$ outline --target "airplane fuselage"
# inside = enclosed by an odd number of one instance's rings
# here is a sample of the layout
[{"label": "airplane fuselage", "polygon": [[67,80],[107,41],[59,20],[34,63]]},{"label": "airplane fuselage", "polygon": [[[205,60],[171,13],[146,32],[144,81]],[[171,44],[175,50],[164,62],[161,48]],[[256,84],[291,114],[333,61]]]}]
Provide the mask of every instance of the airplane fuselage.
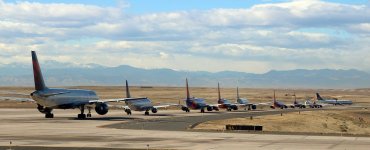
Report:
[{"label": "airplane fuselage", "polygon": [[287,108],[287,107],[284,103],[277,101],[275,101],[271,107],[272,108]]},{"label": "airplane fuselage", "polygon": [[154,108],[152,103],[150,99],[146,98],[137,98],[139,99],[127,100],[125,101],[126,105],[128,105],[129,108],[136,111],[145,111],[150,110]]},{"label": "airplane fuselage", "polygon": [[219,105],[220,103],[219,108],[228,109],[233,109],[237,108],[237,106],[231,103],[229,100],[225,99],[220,99],[219,101],[218,99],[218,103]]},{"label": "airplane fuselage", "polygon": [[204,100],[205,99],[195,98],[188,98],[190,99],[186,99],[186,104],[188,108],[196,110],[199,109],[203,109],[209,106],[209,105],[206,104]]},{"label": "airplane fuselage", "polygon": [[90,90],[72,89],[64,89],[50,88],[46,88],[46,89],[35,91],[31,94],[31,98],[37,102],[39,104],[45,107],[54,108],[59,108],[64,109],[75,108],[80,106],[84,104],[89,104],[90,99],[91,100],[98,100],[99,98],[95,92]]},{"label": "airplane fuselage", "polygon": [[350,105],[354,103],[350,100],[336,100],[332,99],[334,100],[317,100],[321,103],[323,103],[337,105]]}]

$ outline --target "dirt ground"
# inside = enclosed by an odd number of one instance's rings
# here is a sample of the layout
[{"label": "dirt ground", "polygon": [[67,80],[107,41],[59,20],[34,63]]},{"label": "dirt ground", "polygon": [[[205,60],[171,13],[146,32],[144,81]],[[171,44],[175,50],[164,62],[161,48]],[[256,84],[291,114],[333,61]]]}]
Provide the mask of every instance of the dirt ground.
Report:
[{"label": "dirt ground", "polygon": [[295,133],[299,132],[306,133],[320,133],[324,134],[333,133],[342,133],[356,135],[370,135],[370,110],[366,109],[360,110],[329,110],[311,111],[287,113],[282,115],[277,115],[261,116],[252,118],[237,118],[231,119],[210,121],[197,125],[194,129],[218,130],[220,131],[225,130],[225,125],[229,124],[236,125],[259,125],[263,126],[263,131],[282,132],[290,132]]}]

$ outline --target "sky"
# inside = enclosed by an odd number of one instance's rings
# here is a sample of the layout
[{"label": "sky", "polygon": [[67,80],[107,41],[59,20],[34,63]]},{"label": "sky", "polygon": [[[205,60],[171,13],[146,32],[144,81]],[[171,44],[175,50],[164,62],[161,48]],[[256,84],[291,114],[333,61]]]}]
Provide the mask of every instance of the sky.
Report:
[{"label": "sky", "polygon": [[227,70],[254,73],[262,73],[272,70],[315,69],[356,69],[370,72],[370,0],[347,1],[343,0],[227,0],[125,0],[121,1],[81,0],[49,0],[27,1],[0,0],[0,66],[16,63],[31,64],[30,50],[34,50],[38,52],[40,62],[51,60],[78,65],[83,65],[92,63],[107,66],[129,65],[142,68],[168,68],[176,70],[217,72]]}]

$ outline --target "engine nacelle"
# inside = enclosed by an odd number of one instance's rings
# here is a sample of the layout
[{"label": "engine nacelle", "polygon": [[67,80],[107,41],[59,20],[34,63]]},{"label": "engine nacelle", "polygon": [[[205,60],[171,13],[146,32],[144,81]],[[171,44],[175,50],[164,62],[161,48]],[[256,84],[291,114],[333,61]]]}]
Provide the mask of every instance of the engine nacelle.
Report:
[{"label": "engine nacelle", "polygon": [[232,105],[231,108],[234,110],[238,110],[238,107],[236,105]]},{"label": "engine nacelle", "polygon": [[253,110],[257,109],[257,105],[251,105],[251,107]]},{"label": "engine nacelle", "polygon": [[53,109],[49,108],[43,106],[39,104],[37,104],[37,107],[38,111],[44,114],[46,113],[50,113],[52,110]]},{"label": "engine nacelle", "polygon": [[157,108],[153,108],[151,109],[152,113],[157,113],[158,112]]},{"label": "engine nacelle", "polygon": [[98,115],[103,115],[107,114],[109,109],[107,104],[105,103],[97,103],[95,109],[96,113],[100,114]]},{"label": "engine nacelle", "polygon": [[216,111],[219,111],[219,108],[216,106],[212,106],[212,109]]},{"label": "engine nacelle", "polygon": [[187,107],[183,106],[180,108],[184,111],[187,111],[189,109]]},{"label": "engine nacelle", "polygon": [[212,111],[214,109],[210,106],[207,106],[207,111]]},{"label": "engine nacelle", "polygon": [[271,109],[275,109],[275,106],[270,106]]}]

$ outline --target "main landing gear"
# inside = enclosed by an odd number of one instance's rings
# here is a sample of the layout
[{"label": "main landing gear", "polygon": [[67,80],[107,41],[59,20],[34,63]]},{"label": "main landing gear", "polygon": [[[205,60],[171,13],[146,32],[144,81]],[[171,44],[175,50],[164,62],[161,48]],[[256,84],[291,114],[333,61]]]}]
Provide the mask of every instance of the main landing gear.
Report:
[{"label": "main landing gear", "polygon": [[89,111],[87,115],[85,113],[84,115],[85,105],[81,105],[79,108],[81,112],[82,113],[78,114],[77,118],[80,119],[86,119],[86,117],[91,117],[91,109],[92,108],[88,107],[88,111]]},{"label": "main landing gear", "polygon": [[144,115],[148,116],[146,115],[149,115],[149,110],[147,109],[144,114]]},{"label": "main landing gear", "polygon": [[131,109],[125,109],[125,112],[128,114],[126,115],[131,115],[132,114]]},{"label": "main landing gear", "polygon": [[202,109],[201,107],[201,113],[204,113],[205,112],[203,107]]},{"label": "main landing gear", "polygon": [[54,118],[54,114],[50,112],[46,112],[45,114],[45,118]]},{"label": "main landing gear", "polygon": [[37,108],[39,111],[40,112],[45,114],[45,118],[54,118],[54,116],[52,112],[52,109],[47,107],[45,107],[39,104],[37,104]]}]

